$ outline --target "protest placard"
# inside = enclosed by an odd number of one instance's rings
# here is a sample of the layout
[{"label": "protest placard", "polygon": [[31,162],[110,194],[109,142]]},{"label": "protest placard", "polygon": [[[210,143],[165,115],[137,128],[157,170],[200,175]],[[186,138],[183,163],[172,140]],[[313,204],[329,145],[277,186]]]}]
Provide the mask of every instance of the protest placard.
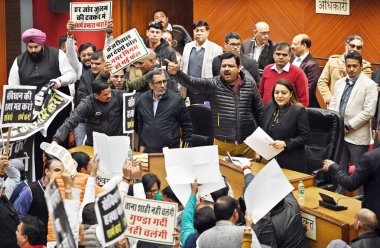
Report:
[{"label": "protest placard", "polygon": [[95,210],[99,226],[101,230],[99,239],[103,247],[109,246],[115,243],[124,236],[127,229],[127,218],[123,209],[122,201],[117,186],[110,191],[102,193],[95,201]]},{"label": "protest placard", "polygon": [[53,180],[46,188],[45,192],[45,196],[48,209],[53,221],[52,221],[54,228],[53,228],[55,233],[56,239],[58,246],[56,247],[76,247],[76,243],[73,237],[72,231],[67,216],[56,181],[57,180]]},{"label": "protest placard", "polygon": [[101,2],[70,2],[70,20],[75,23],[74,30],[82,30],[86,31],[99,30],[105,30],[107,27],[107,23],[112,17],[112,1],[105,1]]},{"label": "protest placard", "polygon": [[127,217],[128,215],[128,221],[127,236],[130,237],[149,242],[169,245],[173,245],[175,241],[173,236],[174,228],[177,222],[177,209],[178,207],[176,203],[159,201],[135,198],[127,195],[124,199],[124,210]]},{"label": "protest placard", "polygon": [[127,158],[128,154],[128,148],[130,144],[130,138],[127,136],[108,136],[102,133],[95,132],[93,133],[94,147],[94,152],[100,160],[97,176],[101,184],[104,184],[115,175],[122,175],[123,173],[122,169],[124,162]]},{"label": "protest placard", "polygon": [[107,46],[103,49],[104,59],[107,61],[111,61],[112,65],[112,69],[111,71],[113,74],[125,68],[129,65],[135,62],[149,53],[142,39],[135,28],[126,32],[119,36],[115,39]]},{"label": "protest placard", "polygon": [[[36,116],[34,121],[30,126],[12,127],[10,141],[22,140],[27,138],[40,131],[45,137],[49,126],[54,119],[56,115],[66,107],[71,101],[72,97],[65,94],[57,90],[53,89],[54,90],[47,90],[37,98],[40,93],[41,92],[37,93],[35,100],[35,106],[33,115]],[[6,135],[1,138],[6,139]],[[44,91],[44,86],[43,88],[41,91]],[[38,106],[36,105],[38,101]]]},{"label": "protest placard", "polygon": [[136,91],[131,92],[133,93],[123,93],[123,132],[124,134],[129,133],[133,133],[134,131],[134,119],[135,113],[136,95]]},{"label": "protest placard", "polygon": [[46,152],[46,153],[51,155],[55,157],[61,161],[64,166],[66,170],[68,170],[71,176],[73,177],[76,175],[77,171],[76,172],[77,165],[74,161],[69,151],[63,147],[55,143],[52,143],[42,142],[40,146],[40,148]]},{"label": "protest placard", "polygon": [[[34,135],[23,140],[21,140],[15,141],[10,143],[9,148],[9,158],[12,159],[17,159],[21,161],[24,165],[24,171],[25,175],[30,182],[31,180],[31,182],[36,180],[35,176],[34,155]],[[0,154],[3,154],[3,150],[2,143],[0,143]]]},{"label": "protest placard", "polygon": [[30,125],[33,121],[34,99],[36,92],[36,86],[14,86],[4,85],[3,90],[3,97],[1,113],[1,118],[0,123],[2,127],[13,127],[26,126]]}]

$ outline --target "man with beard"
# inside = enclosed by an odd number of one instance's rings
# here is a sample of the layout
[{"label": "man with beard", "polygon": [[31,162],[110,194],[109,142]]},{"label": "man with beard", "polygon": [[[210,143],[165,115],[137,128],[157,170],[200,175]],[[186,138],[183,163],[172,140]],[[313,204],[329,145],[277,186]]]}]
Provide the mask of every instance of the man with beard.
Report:
[{"label": "man with beard", "polygon": [[240,69],[240,57],[230,52],[226,52],[221,55],[221,64],[220,75],[213,78],[200,78],[192,77],[179,70],[178,65],[171,63],[168,64],[168,72],[173,75],[176,80],[189,89],[198,91],[210,98],[212,117],[214,140],[214,144],[218,145],[219,155],[225,155],[229,152],[234,156],[239,155],[255,159],[255,152],[242,142],[254,132],[257,127],[262,125],[263,117],[263,107],[257,87],[254,80],[248,78]]},{"label": "man with beard", "polygon": [[[40,91],[43,86],[53,81],[53,88],[58,89],[65,94],[70,95],[68,85],[74,83],[76,80],[76,73],[68,61],[64,52],[56,48],[45,46],[46,34],[40,30],[32,28],[25,31],[22,35],[22,40],[26,45],[27,51],[18,56],[15,60],[12,66],[9,74],[8,83],[10,85],[28,85],[37,86],[37,92]],[[69,105],[58,114],[48,128],[46,140],[38,131],[35,136],[35,152],[36,178],[40,178],[42,175],[42,153],[39,147],[42,141],[50,141],[56,129],[61,126],[64,121],[69,115],[71,109],[71,105]]]},{"label": "man with beard", "polygon": [[146,35],[148,39],[146,40],[145,45],[149,48],[153,49],[156,54],[157,58],[159,61],[160,66],[166,66],[167,64],[165,60],[167,59],[168,60],[177,62],[176,55],[174,49],[170,47],[166,40],[162,38],[163,26],[161,22],[157,22],[153,21],[148,24],[148,28],[146,32]]}]

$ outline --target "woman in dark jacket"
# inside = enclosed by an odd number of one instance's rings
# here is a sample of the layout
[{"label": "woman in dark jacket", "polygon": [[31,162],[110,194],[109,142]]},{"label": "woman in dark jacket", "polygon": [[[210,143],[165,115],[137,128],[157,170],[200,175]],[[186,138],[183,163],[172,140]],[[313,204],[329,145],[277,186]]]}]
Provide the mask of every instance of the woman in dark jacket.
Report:
[{"label": "woman in dark jacket", "polygon": [[305,144],[309,141],[310,131],[306,110],[297,100],[296,93],[291,83],[285,79],[279,79],[274,86],[272,94],[272,100],[265,105],[264,112],[264,130],[275,140],[271,145],[277,149],[285,148],[276,158],[280,166],[284,168],[300,172],[306,172],[305,155]]}]

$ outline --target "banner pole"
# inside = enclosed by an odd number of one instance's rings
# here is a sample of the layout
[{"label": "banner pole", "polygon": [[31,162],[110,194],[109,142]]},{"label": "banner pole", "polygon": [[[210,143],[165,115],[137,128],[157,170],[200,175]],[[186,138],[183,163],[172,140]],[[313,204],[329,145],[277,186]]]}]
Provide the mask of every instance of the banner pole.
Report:
[{"label": "banner pole", "polygon": [[0,128],[2,142],[3,154],[5,154],[5,149],[4,136],[2,128]]},{"label": "banner pole", "polygon": [[9,153],[10,137],[11,135],[11,127],[8,127],[7,140],[7,141],[5,149],[5,155],[7,155],[8,157]]}]

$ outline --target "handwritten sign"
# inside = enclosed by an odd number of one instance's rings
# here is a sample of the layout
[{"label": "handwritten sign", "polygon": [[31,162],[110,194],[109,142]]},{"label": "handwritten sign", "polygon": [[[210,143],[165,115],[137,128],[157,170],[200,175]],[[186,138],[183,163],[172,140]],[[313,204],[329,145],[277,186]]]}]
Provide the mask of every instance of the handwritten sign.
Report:
[{"label": "handwritten sign", "polygon": [[76,247],[76,243],[73,237],[72,231],[70,226],[66,212],[60,194],[59,189],[57,185],[56,180],[54,180],[47,186],[44,194],[46,199],[47,206],[50,214],[51,214],[53,220],[52,222],[54,226],[54,230],[57,242],[60,246],[58,247]]},{"label": "handwritten sign", "polygon": [[127,236],[130,237],[149,242],[169,245],[173,245],[175,241],[173,237],[174,227],[176,226],[177,218],[177,203],[141,199],[135,198],[127,195],[124,199],[124,210],[127,217],[128,215],[128,221]]},{"label": "handwritten sign", "polygon": [[350,15],[350,0],[332,0],[334,1],[326,0],[316,0],[316,13],[326,14],[343,15]]},{"label": "handwritten sign", "polygon": [[124,134],[129,133],[133,133],[134,131],[134,122],[135,110],[136,98],[136,94],[135,96],[136,91],[131,92],[133,93],[124,93],[123,96],[123,132]]},{"label": "handwritten sign", "polygon": [[9,127],[26,126],[30,125],[33,121],[34,99],[36,92],[36,86],[14,86],[4,85],[3,95],[3,99],[1,113],[1,123],[2,127]]},{"label": "handwritten sign", "polygon": [[112,65],[112,70],[110,71],[114,74],[140,59],[148,54],[148,50],[145,45],[142,39],[138,33],[136,29],[132,29],[119,36],[114,40],[103,50],[104,58],[107,61],[111,61]]},{"label": "handwritten sign", "polygon": [[95,210],[98,222],[101,229],[101,235],[102,236],[98,237],[104,247],[109,246],[115,243],[124,236],[127,228],[127,219],[125,214],[123,210],[123,206],[121,198],[117,186],[110,191],[103,193],[95,200]]},{"label": "handwritten sign", "polygon": [[314,240],[316,240],[316,230],[317,226],[316,217],[314,216],[301,211],[302,222],[305,227],[306,225],[307,230],[306,235],[307,238]]},{"label": "handwritten sign", "polygon": [[75,23],[74,30],[83,30],[87,31],[96,30],[105,30],[107,27],[107,23],[112,17],[112,1],[106,1],[102,2],[75,2],[70,3],[70,20]]},{"label": "handwritten sign", "polygon": [[[35,98],[35,105],[33,113],[36,116],[32,124],[28,126],[12,127],[10,140],[15,141],[25,139],[40,131],[45,137],[49,126],[59,112],[61,111],[71,102],[72,98],[59,91],[54,89],[54,90],[46,92],[46,94],[40,98],[40,97],[38,92]],[[6,134],[4,134],[3,139],[6,139]],[[38,101],[39,106],[36,105]]]}]

